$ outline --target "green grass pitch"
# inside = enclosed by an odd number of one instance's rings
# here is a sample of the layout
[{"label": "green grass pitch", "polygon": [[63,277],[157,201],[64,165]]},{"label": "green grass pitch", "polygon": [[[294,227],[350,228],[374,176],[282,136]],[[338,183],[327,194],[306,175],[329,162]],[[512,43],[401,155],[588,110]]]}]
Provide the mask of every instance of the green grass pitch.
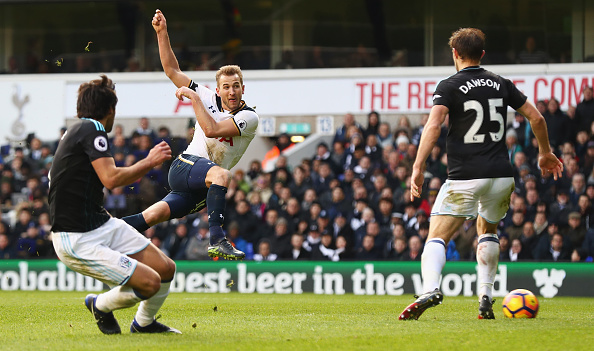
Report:
[{"label": "green grass pitch", "polygon": [[445,297],[443,304],[429,310],[417,321],[398,321],[398,313],[414,299],[408,296],[302,295],[222,294],[201,294],[179,293],[170,295],[161,311],[161,322],[181,330],[184,335],[141,335],[129,333],[129,326],[136,308],[115,311],[124,334],[110,336],[101,334],[83,303],[86,292],[13,292],[1,291],[0,296],[0,350],[262,350],[469,350],[592,350],[594,343],[594,299],[559,297],[551,299],[540,298],[540,310],[536,319],[508,319],[503,316],[500,298],[496,303],[496,320],[477,320],[477,297]]}]

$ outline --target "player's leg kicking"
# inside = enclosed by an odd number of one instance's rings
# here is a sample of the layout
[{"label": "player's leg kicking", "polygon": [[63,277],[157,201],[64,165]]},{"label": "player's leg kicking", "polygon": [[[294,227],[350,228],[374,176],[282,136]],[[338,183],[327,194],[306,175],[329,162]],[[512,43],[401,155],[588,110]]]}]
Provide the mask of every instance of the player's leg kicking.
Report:
[{"label": "player's leg kicking", "polygon": [[210,245],[207,250],[210,257],[219,257],[230,260],[242,260],[246,254],[234,248],[226,238],[222,228],[226,203],[225,196],[230,180],[230,175],[229,171],[204,158],[191,155],[180,155],[171,165],[169,175],[169,184],[172,190],[164,199],[154,204],[141,213],[122,218],[141,233],[156,224],[166,221],[172,218],[180,218],[191,213],[197,212],[206,207],[208,212],[210,237]]}]

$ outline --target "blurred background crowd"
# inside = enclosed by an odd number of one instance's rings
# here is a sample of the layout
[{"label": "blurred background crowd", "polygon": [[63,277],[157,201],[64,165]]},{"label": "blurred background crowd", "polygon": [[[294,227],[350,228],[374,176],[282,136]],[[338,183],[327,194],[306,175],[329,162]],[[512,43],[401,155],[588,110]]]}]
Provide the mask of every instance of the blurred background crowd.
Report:
[{"label": "blurred background crowd", "polygon": [[[421,199],[410,200],[410,173],[427,115],[415,116],[414,122],[402,115],[394,127],[382,120],[379,113],[372,111],[364,118],[346,114],[331,143],[319,142],[316,152],[292,167],[282,153],[293,146],[288,135],[280,135],[270,153],[279,156],[272,171],[264,173],[261,161],[253,160],[248,169],[234,169],[228,192],[224,229],[235,246],[245,252],[248,260],[374,260],[419,261],[428,232],[432,205],[441,186],[447,177],[447,157],[445,146],[447,123],[443,126],[441,136],[427,161],[426,180]],[[583,101],[565,111],[560,110],[557,100],[538,101],[537,107],[547,120],[551,145],[564,164],[564,176],[556,181],[549,176],[541,176],[537,166],[537,143],[524,117],[518,114],[509,122],[506,140],[510,159],[514,168],[516,186],[507,215],[500,223],[498,231],[501,245],[500,261],[591,261],[594,254],[594,103],[591,86],[583,90]],[[2,145],[0,156],[0,259],[54,258],[47,202],[48,174],[58,142],[44,143],[31,134],[21,146]],[[175,260],[208,260],[208,223],[205,211],[154,226],[143,234]],[[193,134],[193,121],[189,124],[186,136],[173,136],[166,125],[153,129],[148,118],[140,118],[137,129],[125,131],[121,125],[116,125],[110,136],[111,151],[118,166],[130,165],[147,156],[151,147],[163,139],[170,144],[174,154],[182,153]],[[105,192],[105,208],[116,218],[140,212],[168,193],[167,173],[170,165],[166,162],[132,184]],[[467,220],[447,247],[447,260],[475,260],[477,242],[475,220]]]}]

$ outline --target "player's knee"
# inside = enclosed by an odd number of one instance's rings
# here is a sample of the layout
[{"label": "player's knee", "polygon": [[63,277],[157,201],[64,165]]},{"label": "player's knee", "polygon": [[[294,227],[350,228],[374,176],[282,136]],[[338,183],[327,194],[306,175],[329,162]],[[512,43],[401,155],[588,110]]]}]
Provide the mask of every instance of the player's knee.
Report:
[{"label": "player's knee", "polygon": [[228,187],[231,179],[231,173],[230,171],[220,167],[219,166],[214,174],[214,178],[211,183],[216,184],[224,187]]},{"label": "player's knee", "polygon": [[150,298],[154,295],[160,290],[161,286],[161,279],[158,274],[147,281],[145,287],[146,292],[146,296]]},{"label": "player's knee", "polygon": [[165,271],[163,274],[162,279],[163,281],[167,281],[172,280],[174,276],[176,271],[176,265],[174,261],[168,258],[167,258]]}]

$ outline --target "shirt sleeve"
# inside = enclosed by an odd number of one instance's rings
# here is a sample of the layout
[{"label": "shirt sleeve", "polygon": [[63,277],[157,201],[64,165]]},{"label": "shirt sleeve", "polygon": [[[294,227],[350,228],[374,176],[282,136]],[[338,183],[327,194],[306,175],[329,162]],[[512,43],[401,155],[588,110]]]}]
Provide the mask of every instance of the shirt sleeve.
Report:
[{"label": "shirt sleeve", "polygon": [[192,79],[188,87],[196,92],[197,92],[204,105],[210,104],[214,101],[214,97],[215,93],[213,91],[206,87],[200,84],[195,83]]},{"label": "shirt sleeve", "polygon": [[507,79],[505,79],[507,86],[508,84],[509,98],[508,105],[514,109],[516,110],[523,106],[527,99],[527,96],[520,91],[511,80]]},{"label": "shirt sleeve", "polygon": [[255,112],[248,110],[243,110],[236,114],[233,119],[241,135],[255,135],[258,125],[259,121],[259,117]]},{"label": "shirt sleeve", "polygon": [[84,152],[88,155],[91,162],[97,159],[105,157],[112,157],[110,150],[106,132],[97,128],[93,123],[84,125],[84,131],[81,135],[80,144]]},{"label": "shirt sleeve", "polygon": [[433,96],[433,104],[434,106],[438,105],[442,105],[447,107],[451,110],[451,102],[447,92],[447,82],[445,81],[441,81],[436,88],[434,93]]}]

